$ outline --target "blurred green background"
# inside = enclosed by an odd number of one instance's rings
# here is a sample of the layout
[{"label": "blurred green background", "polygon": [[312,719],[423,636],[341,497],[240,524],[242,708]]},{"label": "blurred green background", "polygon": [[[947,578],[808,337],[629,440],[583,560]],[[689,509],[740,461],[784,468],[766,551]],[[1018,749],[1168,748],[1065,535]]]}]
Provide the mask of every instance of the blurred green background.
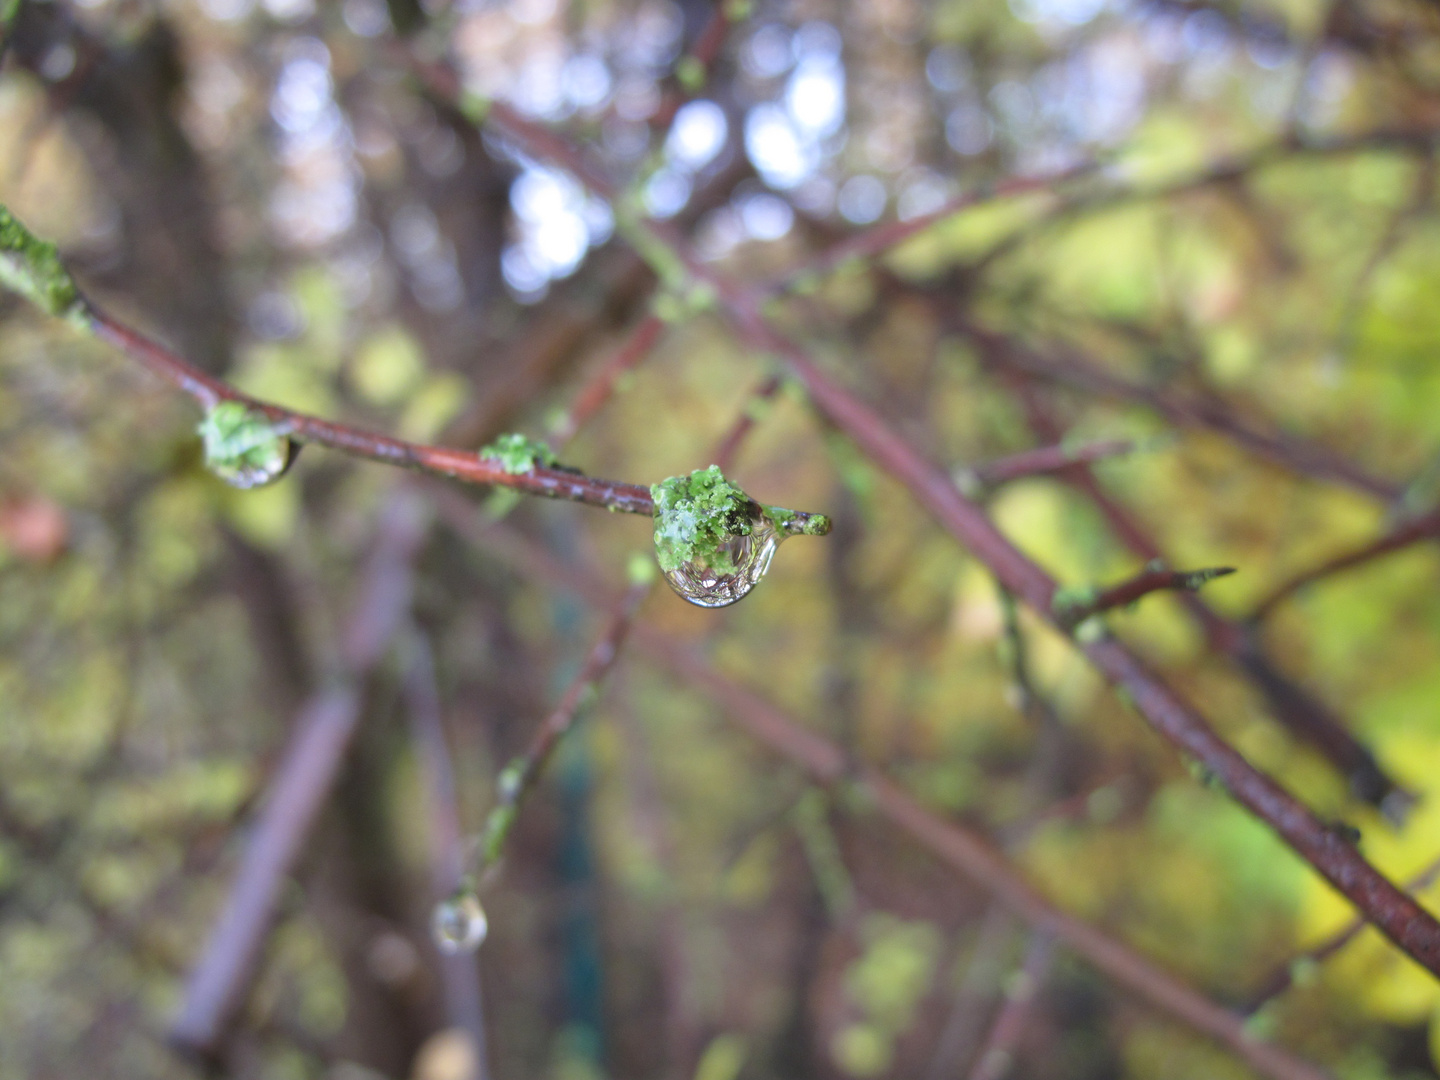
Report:
[{"label": "blurred green background", "polygon": [[[990,574],[786,386],[757,408],[773,360],[740,344],[714,311],[685,304],[615,236],[615,211],[424,90],[395,51],[401,34],[455,63],[468,90],[563,131],[622,182],[634,207],[677,223],[704,258],[744,281],[789,278],[770,312],[932,459],[957,470],[1040,445],[1133,438],[1139,450],[1095,465],[1096,482],[1178,568],[1237,567],[1200,596],[1236,620],[1287,579],[1433,508],[1440,483],[1440,239],[1434,155],[1440,124],[1440,10],[1430,0],[935,0],[762,0],[731,7],[709,72],[692,55],[715,10],[700,1],[415,3],[404,0],[39,0],[22,4],[0,78],[0,200],[60,250],[96,301],[259,398],[411,438],[478,446],[505,429],[543,436],[649,310],[668,319],[656,345],[561,455],[585,472],[646,484],[708,464],[716,443],[748,409],[758,420],[730,475],[763,502],[829,513],[834,534],[787,544],[753,598],[711,613],[658,589],[640,619],[700,648],[719,666],[953,817],[996,836],[1044,892],[1224,1003],[1239,1004],[1351,920],[1352,909],[1268,831],[1182,763],[1056,633],[1025,612],[1011,634]],[[165,1037],[302,702],[336,678],[380,516],[402,475],[314,448],[274,487],[236,492],[203,470],[192,405],[119,357],[5,295],[0,317],[0,1078],[197,1076]],[[628,654],[523,810],[501,877],[484,894],[491,934],[478,956],[493,1077],[943,1077],[971,1074],[986,1027],[1030,948],[1027,931],[864,810],[828,796],[732,728],[711,696]],[[600,613],[436,522],[421,543],[403,632],[359,678],[364,709],[340,777],[283,895],[254,985],[213,1066],[225,1077],[460,1078],[474,1052],[451,1022],[428,923],[433,894],[427,788],[403,693],[409,640],[429,642],[466,831],[494,803],[496,774],[550,709],[601,627]],[[1334,713],[1416,803],[1389,820],[1274,717],[1274,704],[1168,594],[1108,618],[1254,763],[1347,830],[1378,869],[1405,882],[1440,854],[1440,599],[1434,543],[1421,542],[1300,591],[1252,630],[1271,663]],[[1253,1028],[1349,1080],[1433,1076],[1440,1056],[1440,985],[1369,929],[1257,1014]],[[1241,1062],[1122,993],[1062,949],[1038,963],[1038,993],[998,1077],[1248,1077]],[[984,496],[1003,532],[1067,586],[1117,582],[1145,564],[1083,487],[1053,475],[1009,482]],[[532,500],[505,519],[529,544],[614,585],[651,539],[645,520]],[[1052,173],[1088,161],[1101,168],[1087,183],[992,201],[945,219],[880,258],[804,272],[840,236],[924,214],[1006,177]],[[1279,463],[1214,426],[1179,424],[1143,398],[1152,391],[1385,479],[1377,493]],[[974,324],[1052,358],[1055,378],[1026,376],[975,346]],[[1024,640],[1037,707],[1014,686],[1015,637]],[[1142,391],[1094,393],[1090,370]]]}]

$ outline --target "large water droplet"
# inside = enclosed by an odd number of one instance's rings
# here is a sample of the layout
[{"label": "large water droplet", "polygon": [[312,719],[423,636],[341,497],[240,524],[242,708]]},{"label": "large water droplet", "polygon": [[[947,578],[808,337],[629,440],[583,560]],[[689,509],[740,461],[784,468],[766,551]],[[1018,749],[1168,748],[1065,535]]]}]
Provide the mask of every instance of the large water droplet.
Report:
[{"label": "large water droplet", "polygon": [[488,920],[477,896],[472,892],[461,892],[436,906],[432,918],[432,935],[438,947],[447,954],[456,954],[475,951],[486,938],[488,931]]},{"label": "large water droplet", "polygon": [[217,476],[234,487],[245,489],[266,485],[280,478],[295,460],[299,448],[282,429],[257,410],[250,410],[242,402],[224,401],[211,409],[197,429],[203,438],[206,465]]},{"label": "large water droplet", "polygon": [[728,532],[717,548],[715,557],[705,561],[691,560],[663,573],[674,591],[689,602],[707,608],[723,607],[735,603],[750,592],[768,570],[778,544],[787,534],[778,529],[762,507],[748,499],[743,510],[728,526]]}]

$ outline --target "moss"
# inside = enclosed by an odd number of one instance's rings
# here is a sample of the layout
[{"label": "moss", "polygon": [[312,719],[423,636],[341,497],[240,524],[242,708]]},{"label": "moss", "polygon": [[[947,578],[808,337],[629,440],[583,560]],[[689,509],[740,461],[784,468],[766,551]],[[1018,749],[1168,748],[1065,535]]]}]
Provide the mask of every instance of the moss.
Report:
[{"label": "moss", "polygon": [[529,439],[521,434],[509,433],[500,436],[480,451],[480,456],[497,462],[505,472],[515,475],[529,473],[538,465],[551,468],[557,464],[557,458],[546,443]]},{"label": "moss", "polygon": [[196,429],[203,439],[206,465],[225,481],[240,487],[258,486],[282,475],[291,460],[293,447],[288,437],[263,414],[237,401],[223,401],[210,410]]},{"label": "moss", "polygon": [[56,245],[37,238],[0,203],[0,284],[22,295],[52,316],[63,318],[83,328],[87,320],[85,305],[72,278],[61,262]]},{"label": "moss", "polygon": [[736,535],[748,535],[752,529],[749,510],[752,502],[744,491],[726,479],[717,465],[712,465],[688,475],[672,477],[650,487],[654,501],[655,539],[658,561],[663,571],[673,571],[688,562],[707,566],[720,573],[734,573],[736,569],[730,553],[724,550],[725,543]]}]

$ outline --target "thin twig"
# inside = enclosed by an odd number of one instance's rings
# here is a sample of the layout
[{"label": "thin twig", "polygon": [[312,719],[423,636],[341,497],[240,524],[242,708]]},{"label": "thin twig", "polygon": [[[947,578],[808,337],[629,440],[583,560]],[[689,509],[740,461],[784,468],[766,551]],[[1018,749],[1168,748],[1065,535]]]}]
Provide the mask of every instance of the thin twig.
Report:
[{"label": "thin twig", "polygon": [[1323,563],[1297,575],[1276,588],[1257,605],[1249,617],[1250,622],[1262,622],[1281,604],[1309,585],[1343,571],[1359,566],[1423,540],[1440,537],[1440,508],[1404,522],[1377,539],[1354,550],[1332,558]]},{"label": "thin twig", "polygon": [[[1356,918],[1325,941],[1279,968],[1262,983],[1262,987],[1242,1009],[1248,1015],[1255,1014],[1297,982],[1305,973],[1335,954],[1356,938],[1368,924],[1363,918]],[[1436,859],[1407,882],[1407,890],[1417,893],[1431,886],[1440,876],[1440,859]]]},{"label": "thin twig", "polygon": [[[453,894],[464,873],[464,850],[457,802],[455,776],[443,723],[432,649],[419,629],[412,626],[408,638],[410,661],[404,684],[404,695],[412,742],[416,749],[426,796],[430,838],[430,860],[433,898],[436,903]],[[482,992],[476,956],[467,953],[451,954],[442,952],[438,957],[448,1024],[469,1034],[475,1057],[475,1071],[466,1080],[485,1080],[489,1072]]]},{"label": "thin twig", "polygon": [[1104,440],[1089,444],[1073,445],[1064,443],[1032,449],[980,464],[956,469],[952,475],[963,491],[979,493],[987,488],[1022,478],[1059,472],[1078,464],[1083,464],[1132,453],[1138,448],[1134,440]]},{"label": "thin twig", "polygon": [[482,874],[497,863],[521,805],[563,738],[572,728],[582,710],[598,698],[599,688],[619,657],[621,647],[632,626],[635,613],[650,591],[650,582],[633,585],[615,605],[604,629],[554,709],[536,729],[526,750],[506,765],[497,783],[497,799],[478,838],[472,865],[465,868],[459,891],[472,891],[478,887]]},{"label": "thin twig", "polygon": [[1158,566],[1151,566],[1123,582],[1103,590],[1084,589],[1077,591],[1062,590],[1053,602],[1057,621],[1064,627],[1073,628],[1095,615],[1132,604],[1153,592],[1169,590],[1196,591],[1212,580],[1235,572],[1234,568],[1222,567],[1188,571],[1177,571]]},{"label": "thin twig", "polygon": [[656,344],[666,327],[665,321],[655,314],[648,314],[630,331],[625,340],[587,380],[576,393],[570,406],[551,428],[551,435],[557,443],[566,443],[612,397],[621,379],[644,359]]},{"label": "thin twig", "polygon": [[1033,933],[1022,964],[1005,987],[1004,997],[969,1074],[969,1080],[1001,1080],[1011,1069],[1015,1050],[1040,988],[1050,968],[1053,955],[1053,941],[1045,933]]},{"label": "thin twig", "polygon": [[1183,395],[1163,388],[1132,382],[1108,371],[1073,348],[1056,349],[1050,356],[1019,342],[1016,338],[989,330],[968,319],[949,312],[948,323],[975,343],[984,361],[1002,369],[1011,369],[1098,395],[1139,402],[1180,427],[1213,430],[1255,454],[1303,476],[1338,483],[1390,504],[1402,494],[1395,484],[1372,475],[1327,448],[1287,434],[1264,431],[1237,418],[1229,408],[1212,399]]}]

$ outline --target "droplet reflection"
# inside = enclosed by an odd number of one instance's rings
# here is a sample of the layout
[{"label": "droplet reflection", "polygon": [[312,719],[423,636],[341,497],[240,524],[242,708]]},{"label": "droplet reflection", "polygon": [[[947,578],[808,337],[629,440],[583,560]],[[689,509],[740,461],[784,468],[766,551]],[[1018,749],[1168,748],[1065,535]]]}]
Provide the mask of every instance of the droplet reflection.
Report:
[{"label": "droplet reflection", "polygon": [[745,514],[720,546],[713,564],[689,560],[672,570],[664,571],[664,576],[676,593],[691,603],[701,607],[716,608],[733,604],[748,594],[767,572],[778,544],[788,534],[777,529],[771,518],[760,505],[748,500]]},{"label": "droplet reflection", "polygon": [[432,917],[432,934],[437,946],[441,951],[452,955],[476,950],[486,938],[488,931],[488,921],[480,902],[473,892],[460,893],[437,905]]}]

